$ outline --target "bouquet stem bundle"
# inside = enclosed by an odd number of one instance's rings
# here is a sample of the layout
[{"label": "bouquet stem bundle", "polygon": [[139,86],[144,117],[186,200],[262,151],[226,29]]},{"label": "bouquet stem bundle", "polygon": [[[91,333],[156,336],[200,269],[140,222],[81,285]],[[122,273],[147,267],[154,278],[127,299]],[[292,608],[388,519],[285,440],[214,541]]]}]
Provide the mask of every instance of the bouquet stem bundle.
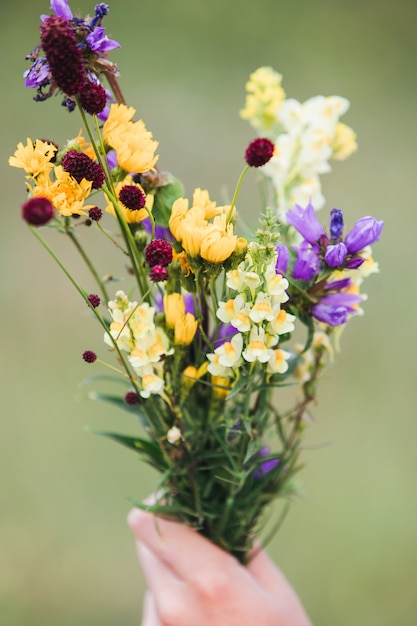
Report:
[{"label": "bouquet stem bundle", "polygon": [[[141,425],[141,434],[100,433],[132,449],[160,474],[153,505],[135,504],[161,515],[175,516],[245,563],[261,527],[265,509],[278,497],[289,502],[297,491],[294,476],[300,467],[301,442],[322,369],[334,358],[334,340],[351,317],[360,313],[362,280],[377,269],[369,248],[380,236],[384,223],[370,216],[359,219],[345,237],[343,211],[332,209],[328,231],[319,221],[315,211],[323,203],[319,175],[329,170],[329,158],[344,159],[357,148],[353,131],[338,120],[348,107],[346,99],[315,97],[302,104],[284,97],[280,76],[270,68],[261,68],[250,77],[246,106],[240,114],[254,125],[258,135],[245,150],[245,165],[230,204],[219,207],[204,189],[195,189],[191,201],[185,197],[182,185],[173,175],[158,169],[157,143],[141,119],[135,121],[135,110],[125,104],[118,82],[118,70],[106,55],[120,44],[108,38],[102,25],[109,6],[98,4],[92,17],[75,17],[65,0],[51,1],[52,15],[42,19],[40,44],[28,57],[32,65],[25,75],[27,87],[35,89],[37,102],[61,92],[65,108],[80,111],[88,140],[80,134],[64,146],[38,139],[20,143],[9,164],[24,170],[29,194],[21,213],[36,237],[62,269],[100,325],[106,348],[105,359],[88,349],[83,354],[84,362],[109,368],[112,376],[95,376],[94,380],[118,384],[119,392],[95,392],[92,396],[136,415]],[[128,264],[129,290],[112,292],[112,282],[101,276],[78,238],[79,226],[95,227]],[[247,238],[240,236],[237,207],[242,179],[255,167],[263,184],[263,204],[257,229]],[[97,293],[89,293],[80,285],[40,233],[40,228],[57,230],[70,240],[97,284]],[[292,403],[285,409],[280,395],[284,386],[294,393]],[[294,340],[295,329],[304,328],[302,344]],[[105,209],[96,205],[98,193]]]}]

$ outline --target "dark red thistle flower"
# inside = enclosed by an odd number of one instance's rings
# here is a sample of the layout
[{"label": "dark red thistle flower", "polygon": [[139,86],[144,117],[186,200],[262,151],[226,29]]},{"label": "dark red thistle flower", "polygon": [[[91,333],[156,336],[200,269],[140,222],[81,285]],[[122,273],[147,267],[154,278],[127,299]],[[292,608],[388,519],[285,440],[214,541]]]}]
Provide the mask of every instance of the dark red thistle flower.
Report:
[{"label": "dark red thistle flower", "polygon": [[85,111],[91,115],[97,115],[102,112],[106,105],[107,98],[105,89],[99,84],[87,81],[80,90],[79,95],[80,104]]},{"label": "dark red thistle flower", "polygon": [[266,138],[255,138],[249,145],[246,150],[245,155],[245,159],[248,165],[252,167],[260,167],[266,164],[272,157],[274,153],[275,147],[273,142]]},{"label": "dark red thistle flower", "polygon": [[77,45],[75,36],[67,20],[59,16],[48,16],[41,25],[41,44],[45,54],[53,79],[56,84],[66,95],[71,96],[75,95],[80,92],[86,80],[81,53]]},{"label": "dark red thistle flower", "polygon": [[71,150],[66,153],[62,159],[62,166],[79,184],[83,178],[93,182],[92,188],[99,189],[102,187],[105,177],[104,171],[100,164],[94,161],[84,153],[75,150]]},{"label": "dark red thistle flower", "polygon": [[166,241],[162,239],[155,239],[149,243],[145,250],[145,257],[147,264],[151,267],[158,265],[165,267],[171,263],[173,254],[171,245]]},{"label": "dark red thistle flower", "polygon": [[103,215],[103,211],[98,207],[97,206],[90,208],[88,214],[90,219],[94,221],[95,221],[99,222]]},{"label": "dark red thistle flower", "polygon": [[119,193],[119,198],[123,205],[127,208],[134,211],[142,209],[145,205],[146,201],[146,195],[140,187],[136,185],[126,185],[122,187]]},{"label": "dark red thistle flower", "polygon": [[149,275],[150,280],[153,282],[161,282],[165,281],[169,278],[169,274],[167,269],[161,265],[156,265],[151,268]]},{"label": "dark red thistle flower", "polygon": [[90,294],[87,298],[91,305],[95,308],[99,306],[101,301],[99,296],[95,294]]},{"label": "dark red thistle flower", "polygon": [[85,350],[82,356],[82,357],[85,362],[89,363],[93,363],[97,360],[97,356],[96,353],[90,350]]},{"label": "dark red thistle flower", "polygon": [[126,404],[130,405],[134,405],[138,403],[139,401],[138,395],[134,392],[132,391],[130,391],[126,393],[124,399]]},{"label": "dark red thistle flower", "polygon": [[41,226],[47,224],[52,219],[54,212],[53,206],[49,199],[41,197],[35,197],[24,203],[22,207],[22,217],[27,223],[33,226]]}]

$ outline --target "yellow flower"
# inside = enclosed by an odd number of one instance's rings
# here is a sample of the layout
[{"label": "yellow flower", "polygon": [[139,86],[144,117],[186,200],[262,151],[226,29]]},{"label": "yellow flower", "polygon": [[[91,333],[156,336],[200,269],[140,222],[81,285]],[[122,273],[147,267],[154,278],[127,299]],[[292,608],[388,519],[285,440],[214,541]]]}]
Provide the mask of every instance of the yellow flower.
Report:
[{"label": "yellow flower", "polygon": [[189,257],[194,257],[199,255],[202,242],[206,235],[206,227],[205,229],[206,222],[197,224],[191,218],[183,221],[182,236],[182,245],[184,249]]},{"label": "yellow flower", "polygon": [[163,302],[164,304],[164,310],[166,322],[168,327],[174,328],[178,319],[183,319],[185,315],[185,304],[183,296],[180,294],[175,292],[164,296]]},{"label": "yellow flower", "polygon": [[31,139],[27,137],[27,145],[25,146],[20,141],[13,156],[9,157],[9,165],[13,167],[22,168],[28,174],[35,177],[52,169],[53,165],[51,161],[57,151],[57,147],[47,142],[37,139],[34,144]]},{"label": "yellow flower", "polygon": [[282,103],[285,98],[285,93],[281,85],[282,75],[273,70],[271,67],[261,67],[250,75],[250,78],[246,85],[247,95],[244,109],[240,111],[240,116],[244,119],[248,119],[254,127],[265,129],[269,129],[277,119],[277,110],[281,107]]},{"label": "yellow flower", "polygon": [[132,118],[135,113],[135,109],[122,104],[111,104],[109,116],[103,127],[103,136],[106,143],[110,146],[115,149],[119,166],[128,172],[139,173],[153,169],[158,158],[154,153],[159,143],[152,139],[152,133],[147,130],[143,121],[132,122]]},{"label": "yellow flower", "polygon": [[204,233],[204,236],[201,242],[200,253],[202,258],[212,263],[220,263],[229,258],[236,248],[237,238],[233,233],[233,226],[230,224],[226,231],[218,225],[212,224],[207,227]]},{"label": "yellow flower", "polygon": [[180,242],[182,241],[182,224],[187,215],[189,204],[188,199],[183,198],[179,198],[172,204],[171,215],[169,221],[169,228],[171,232],[177,241]]},{"label": "yellow flower", "polygon": [[204,214],[203,215],[204,219],[208,220],[218,214],[222,211],[222,207],[216,207],[216,202],[210,200],[208,191],[200,188],[196,188],[193,195],[193,207],[199,207],[203,210]]},{"label": "yellow flower", "polygon": [[332,158],[339,160],[344,160],[357,150],[356,133],[350,127],[343,123],[340,122],[336,124],[335,133],[332,144],[333,153]]},{"label": "yellow flower", "polygon": [[55,166],[54,171],[56,180],[52,183],[48,177],[43,177],[39,180],[33,190],[34,197],[44,197],[48,198],[61,215],[66,216],[86,214],[87,210],[95,205],[84,205],[84,202],[91,193],[92,186],[92,182],[83,178],[79,184],[68,172],[63,170],[62,166]]},{"label": "yellow flower", "polygon": [[191,269],[188,258],[187,254],[184,252],[176,253],[174,249],[173,252],[173,258],[174,262],[175,260],[179,262],[181,269],[182,272],[185,277],[189,276],[192,270]]},{"label": "yellow flower", "polygon": [[[154,197],[151,193],[146,196],[146,203],[144,208],[137,210],[131,210],[126,207],[119,201],[118,206],[120,211],[124,217],[125,221],[130,224],[140,222],[149,217],[149,213],[152,212]],[[133,181],[133,177],[129,174],[124,179],[124,180],[116,184],[114,188],[117,198],[119,198],[119,194],[122,188],[127,185],[133,185],[139,188],[143,193],[143,188],[138,184]],[[108,203],[104,210],[116,217],[115,209],[111,199],[106,193],[105,195]]]},{"label": "yellow flower", "polygon": [[195,318],[191,313],[187,313],[184,317],[176,320],[174,331],[174,337],[175,343],[183,345],[189,345],[192,341],[195,335],[198,326],[198,322]]},{"label": "yellow flower", "polygon": [[231,384],[230,379],[221,376],[217,376],[211,375],[211,381],[213,385],[213,394],[219,398],[225,398],[230,392],[231,388]]}]

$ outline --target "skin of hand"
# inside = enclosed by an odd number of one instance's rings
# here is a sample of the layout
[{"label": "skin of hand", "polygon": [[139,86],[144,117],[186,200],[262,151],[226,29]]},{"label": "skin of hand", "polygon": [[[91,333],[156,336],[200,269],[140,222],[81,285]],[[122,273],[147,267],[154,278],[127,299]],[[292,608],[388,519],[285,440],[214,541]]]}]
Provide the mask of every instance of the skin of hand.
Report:
[{"label": "skin of hand", "polygon": [[139,559],[148,585],[148,591],[145,598],[142,626],[312,626],[296,594],[281,572],[261,549],[256,549],[256,553],[247,566],[243,566],[234,558],[185,525],[172,521],[156,517],[152,514],[133,508],[128,517],[128,523],[135,537]]}]

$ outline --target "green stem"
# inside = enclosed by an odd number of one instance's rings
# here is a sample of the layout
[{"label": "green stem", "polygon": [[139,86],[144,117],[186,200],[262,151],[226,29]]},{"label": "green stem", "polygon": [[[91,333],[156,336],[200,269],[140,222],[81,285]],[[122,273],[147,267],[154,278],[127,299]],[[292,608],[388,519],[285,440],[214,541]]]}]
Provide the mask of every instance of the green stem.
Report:
[{"label": "green stem", "polygon": [[239,177],[234,194],[226,220],[226,227],[230,222],[233,214],[233,210],[235,206],[242,182],[247,172],[250,168],[250,166],[246,165]]},{"label": "green stem", "polygon": [[69,272],[46,241],[43,238],[35,227],[29,225],[29,228],[44,248],[54,260],[89,307],[109,337],[112,343],[120,361],[123,366],[128,377],[138,395],[140,394],[140,390],[135,379],[132,375],[124,357],[120,349],[109,330],[108,326],[98,310],[90,304],[87,293],[77,282]]},{"label": "green stem", "polygon": [[105,302],[107,303],[109,301],[109,297],[107,291],[103,282],[85,251],[78,240],[74,233],[67,229],[66,230],[67,234],[77,249],[97,283],[99,287]]}]

